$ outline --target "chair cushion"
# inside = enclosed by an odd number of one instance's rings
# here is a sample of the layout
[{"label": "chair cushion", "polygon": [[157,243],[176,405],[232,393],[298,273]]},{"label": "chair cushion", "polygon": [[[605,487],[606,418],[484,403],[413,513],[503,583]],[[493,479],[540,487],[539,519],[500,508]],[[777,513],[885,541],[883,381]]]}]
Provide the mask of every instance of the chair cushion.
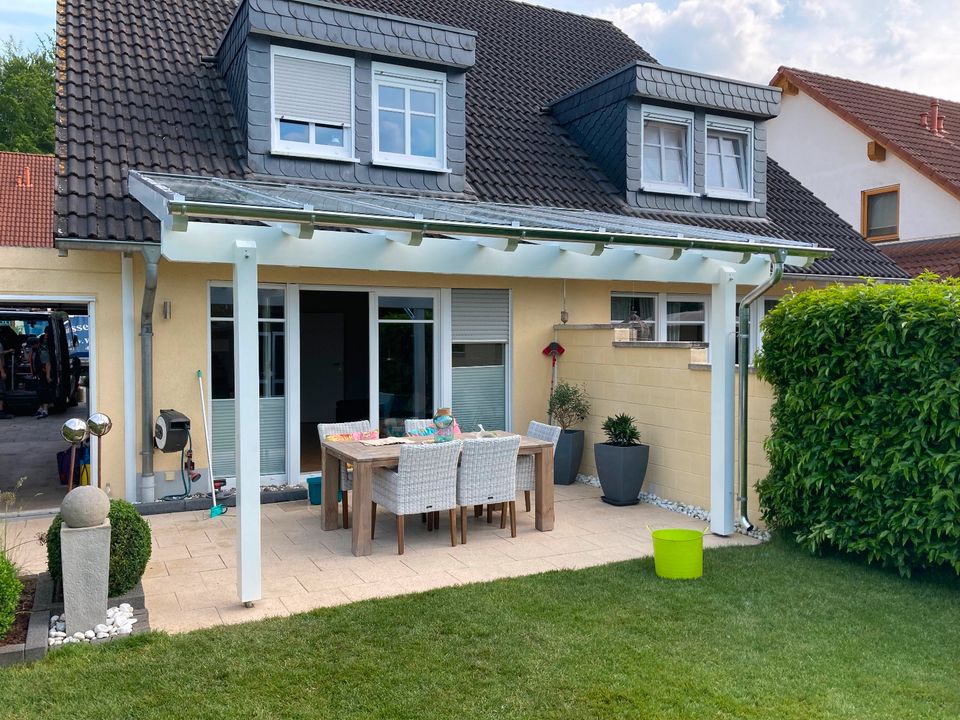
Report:
[{"label": "chair cushion", "polygon": [[[358,441],[379,438],[379,432],[376,428],[372,430],[326,435],[323,441],[332,442],[341,442]],[[347,463],[341,463],[340,484],[340,489],[344,491],[348,491],[352,490],[352,465]]]}]

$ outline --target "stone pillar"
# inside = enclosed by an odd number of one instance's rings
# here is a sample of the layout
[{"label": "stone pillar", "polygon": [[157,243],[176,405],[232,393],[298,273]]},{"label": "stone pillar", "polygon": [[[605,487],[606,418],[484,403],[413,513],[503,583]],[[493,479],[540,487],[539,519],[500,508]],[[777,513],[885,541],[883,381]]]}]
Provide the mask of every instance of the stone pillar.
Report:
[{"label": "stone pillar", "polygon": [[68,493],[61,507],[63,522],[60,533],[63,591],[67,635],[91,630],[106,620],[108,595],[111,527],[107,515],[109,511],[109,500],[103,491],[93,486],[81,486]]}]

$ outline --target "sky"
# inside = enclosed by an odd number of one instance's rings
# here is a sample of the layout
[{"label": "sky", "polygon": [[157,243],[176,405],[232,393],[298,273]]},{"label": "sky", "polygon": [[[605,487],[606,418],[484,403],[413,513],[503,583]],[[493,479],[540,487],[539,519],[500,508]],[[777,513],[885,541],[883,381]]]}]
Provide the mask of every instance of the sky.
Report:
[{"label": "sky", "polygon": [[[540,4],[611,20],[665,65],[766,84],[781,64],[960,101],[960,42],[956,41],[960,22],[960,0],[646,0],[638,3],[627,0],[536,0]],[[36,36],[54,32],[55,0],[0,0],[0,39],[12,36],[30,47],[37,45]]]}]

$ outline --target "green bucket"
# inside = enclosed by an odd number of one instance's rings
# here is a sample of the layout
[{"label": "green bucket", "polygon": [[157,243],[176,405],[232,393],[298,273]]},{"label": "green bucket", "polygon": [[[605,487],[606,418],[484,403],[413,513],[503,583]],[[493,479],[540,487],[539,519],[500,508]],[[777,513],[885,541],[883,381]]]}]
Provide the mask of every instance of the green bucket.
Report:
[{"label": "green bucket", "polygon": [[703,565],[703,536],[706,531],[686,529],[659,529],[652,532],[656,576],[668,579],[695,579],[702,577]]}]

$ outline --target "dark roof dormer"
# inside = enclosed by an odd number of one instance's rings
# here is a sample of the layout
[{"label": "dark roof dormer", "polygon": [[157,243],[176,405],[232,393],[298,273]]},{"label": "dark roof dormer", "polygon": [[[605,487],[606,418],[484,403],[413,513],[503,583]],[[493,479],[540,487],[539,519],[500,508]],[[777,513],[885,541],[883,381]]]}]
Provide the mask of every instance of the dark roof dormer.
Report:
[{"label": "dark roof dormer", "polygon": [[766,216],[766,121],[779,114],[780,96],[778,89],[638,61],[552,103],[551,112],[622,190],[628,203],[638,208],[693,213],[762,217]]},{"label": "dark roof dormer", "polygon": [[246,163],[253,174],[332,182],[336,184],[461,193],[465,184],[465,72],[475,63],[476,35],[473,31],[316,0],[242,0],[217,50],[217,63],[226,81],[240,129],[246,133]]}]

